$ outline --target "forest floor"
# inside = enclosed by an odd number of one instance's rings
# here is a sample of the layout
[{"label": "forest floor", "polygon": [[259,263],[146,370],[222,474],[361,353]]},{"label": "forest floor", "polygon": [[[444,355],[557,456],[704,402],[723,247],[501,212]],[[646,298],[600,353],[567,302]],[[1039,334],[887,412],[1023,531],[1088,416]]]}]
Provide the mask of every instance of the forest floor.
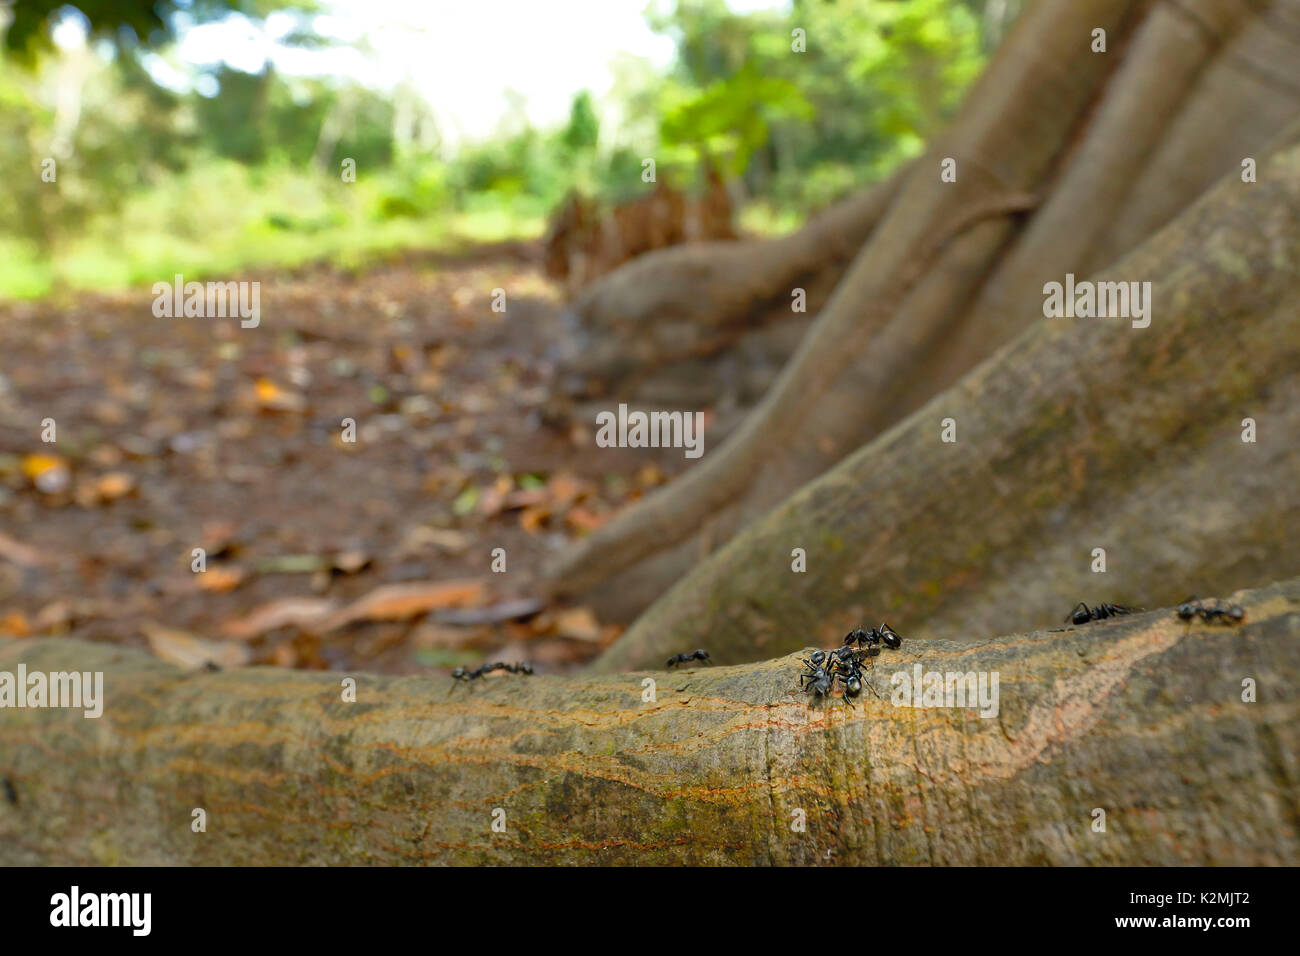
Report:
[{"label": "forest floor", "polygon": [[[553,424],[545,414],[562,294],[542,273],[536,247],[502,245],[452,256],[410,255],[358,275],[322,268],[240,277],[261,282],[261,325],[242,329],[237,318],[156,318],[150,289],[0,306],[0,638],[60,634],[143,647],[186,666],[255,664],[408,673],[498,659],[532,661],[540,670],[565,671],[590,659],[618,635],[584,607],[547,606],[535,599],[538,568],[549,555],[684,469],[681,450],[607,449],[593,456],[593,423]],[[490,308],[496,288],[507,290],[505,313]],[[491,569],[497,548],[505,549],[505,573]],[[344,419],[355,421],[355,441],[346,441]],[[206,571],[193,570],[201,547]],[[55,442],[41,440],[52,424]]]}]

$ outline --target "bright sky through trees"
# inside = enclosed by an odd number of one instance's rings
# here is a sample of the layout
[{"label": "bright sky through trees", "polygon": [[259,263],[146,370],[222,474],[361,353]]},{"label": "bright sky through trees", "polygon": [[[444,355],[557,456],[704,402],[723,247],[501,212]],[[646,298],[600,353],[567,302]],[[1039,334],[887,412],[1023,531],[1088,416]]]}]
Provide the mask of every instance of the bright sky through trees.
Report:
[{"label": "bright sky through trees", "polygon": [[[669,64],[674,50],[671,39],[650,30],[644,15],[649,0],[562,0],[552,4],[528,0],[328,0],[326,13],[314,19],[314,31],[348,45],[328,50],[295,49],[278,43],[295,25],[290,14],[272,14],[263,28],[239,16],[183,29],[176,51],[166,59],[155,54],[146,59],[157,82],[184,89],[193,83],[190,67],[224,63],[247,72],[258,72],[268,59],[283,73],[349,77],[381,90],[408,83],[432,104],[447,141],[480,140],[492,135],[509,109],[521,109],[532,124],[549,127],[566,119],[574,93],[586,88],[599,97],[614,83],[613,63],[620,57],[642,58],[658,69]],[[788,7],[787,0],[728,0],[728,6],[737,12]],[[56,32],[56,42],[65,47],[79,43],[82,32],[76,20],[70,17]],[[199,82],[200,93],[216,92]]]}]

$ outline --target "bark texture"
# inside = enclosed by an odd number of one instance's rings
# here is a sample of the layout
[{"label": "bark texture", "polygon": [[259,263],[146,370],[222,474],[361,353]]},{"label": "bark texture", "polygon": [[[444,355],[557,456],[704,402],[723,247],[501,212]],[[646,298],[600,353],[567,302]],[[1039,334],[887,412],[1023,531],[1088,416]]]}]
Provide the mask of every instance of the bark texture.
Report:
[{"label": "bark texture", "polygon": [[[833,640],[857,624],[887,618],[906,635],[955,638],[1063,615],[1074,602],[1173,603],[1195,590],[1229,590],[1258,580],[1299,575],[1300,446],[1300,327],[1294,312],[1300,293],[1300,130],[1297,125],[1261,163],[1256,184],[1231,176],[1133,255],[1092,279],[1152,282],[1151,326],[1136,329],[1129,318],[1043,318],[1042,295],[1024,309],[1035,323],[1018,339],[949,390],[754,523],[656,602],[598,663],[607,670],[641,666],[681,647],[706,646],[722,663],[787,652],[808,639]],[[1247,417],[1268,429],[1253,444],[1241,440]],[[1106,574],[1092,573],[1093,548],[1106,549]],[[808,572],[791,572],[795,547],[806,551]],[[955,421],[956,442],[942,441],[944,420]]]},{"label": "bark texture", "polygon": [[[1236,627],[1181,623],[1169,609],[1070,629],[967,642],[913,641],[881,656],[872,675],[882,697],[813,705],[797,690],[798,656],[742,666],[576,678],[506,677],[465,686],[446,678],[358,678],[358,701],[341,703],[339,674],[263,669],[216,673],[179,671],[142,653],[65,640],[12,641],[0,648],[0,670],[104,670],[107,704],[98,721],[68,710],[0,710],[0,769],[9,797],[0,797],[0,864],[169,864],[550,863],[575,864],[1300,864],[1297,792],[1300,743],[1300,580],[1235,595],[1248,616]],[[998,671],[998,716],[980,719],[972,709],[895,707],[889,675],[919,665],[927,671]],[[207,832],[190,831],[195,807],[207,810]],[[657,682],[655,702],[641,699],[646,677]],[[1242,701],[1245,679],[1255,681],[1257,702]],[[505,832],[490,828],[497,808],[504,810]],[[1093,831],[1096,808],[1105,810],[1105,832]],[[807,830],[793,828],[802,810]]]},{"label": "bark texture", "polygon": [[[791,494],[940,393],[1034,322],[1045,281],[1088,275],[1129,253],[1248,156],[1258,158],[1281,126],[1300,114],[1300,1],[1247,4],[1236,0],[1190,0],[1176,4],[1043,0],[1028,7],[953,125],[899,180],[898,193],[779,379],[740,428],[685,475],[562,555],[550,570],[554,590],[602,602],[621,617],[631,615]],[[981,206],[1025,195],[1039,198],[1036,210],[974,223],[962,233],[951,228]],[[1094,26],[1107,29],[1108,51],[1093,54],[1088,39]],[[958,182],[939,182],[940,159],[957,160]],[[924,275],[909,278],[908,265],[929,259]],[[621,604],[608,604],[609,594],[629,595]]]},{"label": "bark texture", "polygon": [[[762,330],[778,324],[805,330],[894,198],[899,176],[860,193],[814,217],[802,230],[781,239],[695,242],[649,253],[591,284],[578,295],[566,314],[569,334],[558,377],[560,402],[603,396],[630,398],[661,396],[667,400],[716,402],[730,383],[711,379],[705,392],[698,389],[701,367],[718,376],[718,368],[700,364]],[[792,289],[805,289],[808,313],[792,312]],[[657,383],[670,382],[677,386],[671,392]],[[785,345],[782,360],[794,349]]]}]

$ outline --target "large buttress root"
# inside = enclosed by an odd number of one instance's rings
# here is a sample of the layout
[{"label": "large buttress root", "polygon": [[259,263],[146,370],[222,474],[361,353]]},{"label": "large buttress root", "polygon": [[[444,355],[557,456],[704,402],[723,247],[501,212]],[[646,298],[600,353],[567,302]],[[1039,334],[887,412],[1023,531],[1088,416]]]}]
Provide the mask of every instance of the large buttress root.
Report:
[{"label": "large buttress root", "polygon": [[[1256,184],[1232,175],[1132,255],[1094,278],[1097,282],[1151,282],[1149,327],[1135,328],[1130,318],[1042,318],[984,365],[737,535],[658,600],[598,662],[603,669],[624,669],[653,661],[666,648],[704,646],[723,663],[752,659],[835,638],[856,624],[882,617],[917,636],[957,638],[1061,615],[1078,600],[1143,604],[1178,601],[1180,589],[1226,590],[1256,580],[1300,574],[1295,528],[1300,527],[1300,446],[1300,338],[1294,303],[1300,298],[1300,131],[1297,124],[1261,163]],[[806,549],[808,573],[792,572],[793,548]],[[1243,441],[1248,418],[1268,434]],[[1105,552],[1107,574],[1094,573],[1095,548]],[[955,442],[942,441],[946,419],[955,427]]]},{"label": "large buttress root", "polygon": [[[1181,623],[1170,609],[1069,629],[963,643],[909,641],[880,657],[872,673],[880,698],[865,692],[852,710],[835,701],[813,707],[797,689],[797,656],[734,667],[572,678],[507,676],[466,686],[445,677],[391,678],[357,675],[357,703],[341,702],[341,674],[269,669],[183,673],[142,653],[68,640],[29,640],[0,643],[0,671],[100,670],[106,675],[103,717],[50,708],[0,711],[0,773],[13,800],[0,793],[0,864],[742,864],[1300,864],[1294,758],[1300,746],[1300,581],[1232,595],[1246,610],[1243,626]],[[894,706],[895,675],[918,668],[998,677],[997,709]],[[206,811],[206,833],[191,830],[195,808]],[[1245,680],[1254,683],[1254,703],[1242,700]],[[1105,812],[1105,833],[1093,830],[1099,808]]]},{"label": "large buttress root", "polygon": [[[1240,153],[1258,156],[1278,129],[1277,118],[1300,110],[1300,49],[1276,21],[1300,17],[1300,5],[1291,0],[1264,9],[1228,0],[1205,0],[1195,4],[1125,6],[1105,25],[1099,8],[1049,2],[1034,5],[971,96],[954,129],[919,162],[784,376],[733,440],[712,450],[690,472],[563,555],[551,570],[555,591],[575,593],[621,617],[633,616],[702,559],[805,484],[942,391],[1032,323],[1043,282],[1088,274],[1135,247],[1220,176],[1239,167]],[[1043,199],[1031,216],[986,222],[951,240],[908,294],[899,295],[900,264],[922,257],[927,226],[951,225],[998,188],[1015,182]],[[1060,38],[1092,27],[1069,20],[1074,14],[1108,27],[1112,51],[1103,57]],[[939,183],[938,158],[958,159],[958,183]],[[1028,180],[1007,153],[1035,162]],[[1212,116],[1227,112],[1231,141]],[[1150,182],[1153,165],[1164,170],[1158,186]],[[926,220],[925,209],[940,210],[937,220]],[[1295,77],[1295,90],[1275,78]]]}]

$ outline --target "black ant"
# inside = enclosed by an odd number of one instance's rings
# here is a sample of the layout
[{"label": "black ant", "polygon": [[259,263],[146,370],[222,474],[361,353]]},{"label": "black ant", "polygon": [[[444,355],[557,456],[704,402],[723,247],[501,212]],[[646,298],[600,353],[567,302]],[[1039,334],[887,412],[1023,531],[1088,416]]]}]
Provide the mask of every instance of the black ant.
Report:
[{"label": "black ant", "polygon": [[883,622],[879,627],[868,630],[857,628],[849,633],[844,640],[844,645],[849,646],[855,643],[864,648],[874,648],[873,656],[880,651],[878,645],[882,643],[887,647],[894,649],[900,648],[902,639],[888,624]]},{"label": "black ant", "polygon": [[1212,607],[1204,608],[1201,613],[1206,621],[1218,620],[1228,624],[1239,623],[1244,620],[1245,614],[1244,609],[1236,605],[1222,606],[1217,604]]},{"label": "black ant", "polygon": [[879,635],[886,647],[893,649],[898,649],[901,645],[902,640],[901,635],[897,634],[888,624],[882,622],[881,626],[874,631]]},{"label": "black ant", "polygon": [[835,679],[834,662],[830,667],[826,666],[827,656],[826,652],[818,650],[813,653],[811,660],[803,659],[806,669],[804,673],[800,675],[800,690],[812,689],[815,697],[829,696],[832,690]]},{"label": "black ant", "polygon": [[486,674],[499,670],[503,670],[513,674],[519,674],[530,675],[534,673],[532,665],[527,663],[519,663],[511,664],[504,662],[489,663],[472,670],[462,666],[457,667],[452,671],[450,676],[457,680],[468,681],[480,678]]},{"label": "black ant", "polygon": [[1176,612],[1178,617],[1183,620],[1189,621],[1194,617],[1199,616],[1208,623],[1220,622],[1230,624],[1239,623],[1244,620],[1245,614],[1244,609],[1237,605],[1221,605],[1216,598],[1211,606],[1207,606],[1194,597],[1189,597],[1179,605]]},{"label": "black ant", "polygon": [[1080,601],[1065,619],[1065,623],[1080,625],[1116,616],[1130,614],[1144,609],[1129,606],[1103,603],[1091,608]]},{"label": "black ant", "polygon": [[17,791],[11,779],[5,776],[2,780],[6,800],[12,805],[16,806],[19,801]]},{"label": "black ant", "polygon": [[[861,628],[856,628],[845,636],[843,646],[831,652],[832,659],[837,663],[841,661],[853,661],[854,666],[860,667],[862,661],[869,656],[873,658],[879,654],[881,638],[877,629],[865,630]],[[855,652],[853,648],[855,644],[862,649]]]},{"label": "black ant", "polygon": [[696,649],[695,651],[687,653],[679,653],[667,660],[666,665],[669,669],[677,664],[683,664],[694,660],[709,661],[710,656],[708,651],[701,649]]},{"label": "black ant", "polygon": [[856,643],[864,647],[871,643],[872,632],[865,631],[861,628],[856,628],[845,636],[843,644],[846,648]]},{"label": "black ant", "polygon": [[801,690],[813,690],[814,699],[831,696],[838,680],[844,687],[842,698],[849,706],[853,707],[851,699],[860,696],[864,681],[861,664],[870,656],[870,651],[854,651],[847,645],[827,653],[821,650],[815,651],[810,659],[803,659],[806,671],[800,675]]},{"label": "black ant", "polygon": [[870,661],[874,667],[874,658],[879,655],[880,651],[879,647],[870,647],[864,650],[853,650],[851,645],[847,644],[828,653],[828,666],[833,676],[846,675],[852,672],[861,672],[863,664]]},{"label": "black ant", "polygon": [[864,676],[862,666],[863,662],[874,655],[869,652],[846,652],[842,647],[838,652],[832,654],[833,661],[831,666],[832,676],[838,678],[844,687],[844,701],[852,707],[852,702],[848,699],[860,696],[864,683],[878,698],[879,696],[874,687]]},{"label": "black ant", "polygon": [[872,683],[864,677],[864,664],[869,664],[869,669],[874,669],[874,660],[881,652],[881,645],[893,649],[901,647],[902,637],[885,622],[878,627],[869,629],[856,628],[844,637],[843,645],[828,652],[820,650],[815,651],[810,659],[802,659],[806,669],[800,676],[800,689],[814,691],[814,699],[831,695],[837,681],[843,685],[842,700],[852,708],[852,698],[858,698],[865,684],[879,699],[879,694]]},{"label": "black ant", "polygon": [[519,663],[511,664],[503,662],[496,662],[480,668],[481,674],[487,674],[500,669],[512,674],[522,674],[531,675],[533,672],[532,666],[527,663]]}]

